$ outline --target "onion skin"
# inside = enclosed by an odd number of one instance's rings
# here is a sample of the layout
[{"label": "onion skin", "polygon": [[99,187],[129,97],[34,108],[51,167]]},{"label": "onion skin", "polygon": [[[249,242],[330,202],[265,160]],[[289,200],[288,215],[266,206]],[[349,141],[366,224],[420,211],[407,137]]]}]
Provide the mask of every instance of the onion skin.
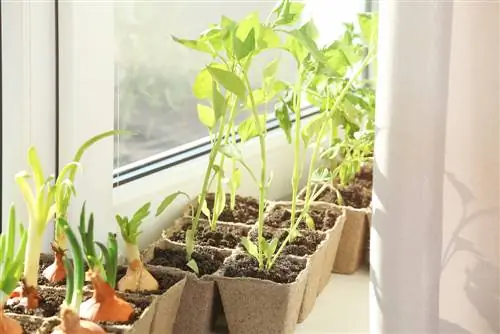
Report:
[{"label": "onion skin", "polygon": [[65,279],[66,275],[63,260],[62,261],[64,254],[64,250],[52,244],[52,249],[54,253],[54,262],[43,271],[42,275],[50,282],[54,283],[59,282]]},{"label": "onion skin", "polygon": [[75,312],[69,308],[65,307],[61,310],[61,318],[62,324],[53,330],[52,334],[105,334],[106,332],[98,325],[90,321],[85,320],[81,320]]},{"label": "onion skin", "polygon": [[129,320],[134,310],[130,304],[117,296],[113,288],[112,288],[104,281],[100,275],[92,271],[89,275],[94,289],[93,297],[82,303],[80,307],[80,316],[81,318],[96,322],[104,321],[117,322],[124,322]]},{"label": "onion skin", "polygon": [[144,266],[140,260],[136,259],[129,264],[126,274],[120,280],[117,285],[119,291],[123,292],[128,291],[154,291],[159,289],[159,286],[158,282]]},{"label": "onion skin", "polygon": [[19,322],[4,315],[3,310],[1,310],[0,313],[0,334],[23,334],[23,330]]}]

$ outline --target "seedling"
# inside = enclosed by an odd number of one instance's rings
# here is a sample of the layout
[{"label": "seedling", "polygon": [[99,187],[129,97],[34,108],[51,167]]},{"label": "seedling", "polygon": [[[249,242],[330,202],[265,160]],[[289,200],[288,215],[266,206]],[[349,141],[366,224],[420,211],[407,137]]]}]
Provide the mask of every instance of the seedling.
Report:
[{"label": "seedling", "polygon": [[[109,233],[106,246],[99,242],[95,242],[100,249],[102,255],[97,258],[95,256],[95,252],[91,254],[86,254],[87,263],[90,269],[87,276],[91,281],[94,291],[93,296],[81,304],[80,310],[79,314],[81,318],[96,322],[103,321],[113,321],[117,322],[128,321],[133,312],[133,307],[127,302],[117,296],[114,289],[116,284],[118,248],[116,237],[114,233]],[[89,241],[94,238],[87,235]],[[87,253],[88,244],[84,248]]]},{"label": "seedling", "polygon": [[[354,50],[363,51],[364,55],[359,63],[347,62],[346,69],[350,67],[353,74],[349,76],[349,71],[344,70],[341,77],[335,82],[320,80],[315,80],[309,89],[323,98],[310,101],[318,103],[321,113],[312,120],[302,131],[302,136],[306,145],[313,145],[307,180],[303,217],[305,219],[312,200],[320,194],[322,189],[313,194],[312,184],[321,175],[323,180],[339,178],[343,184],[347,183],[352,179],[367,156],[373,143],[373,109],[369,105],[364,114],[362,108],[367,102],[364,97],[374,100],[373,91],[366,87],[356,87],[360,77],[367,67],[375,61],[377,46],[377,37],[378,16],[370,14],[360,14],[358,21],[360,32],[359,36],[353,33],[353,24],[346,25],[346,32],[342,40],[335,42],[325,51],[332,55],[335,50],[347,56]],[[329,157],[332,163],[329,171],[325,172],[324,168],[317,169],[316,164],[328,129],[331,129],[330,140],[330,147],[321,157]],[[365,46],[353,44],[353,40],[360,36],[364,39]],[[344,129],[344,139],[339,139],[338,128]],[[346,52],[345,46],[347,41],[353,47],[350,52]],[[337,199],[341,205],[342,198],[337,190]],[[359,132],[362,126],[366,128],[366,132]],[[342,158],[341,164],[336,162]]]},{"label": "seedling", "polygon": [[59,217],[58,222],[60,232],[65,234],[65,237],[69,242],[73,259],[72,263],[65,254],[63,260],[66,273],[66,295],[64,303],[61,308],[60,315],[62,323],[51,333],[56,334],[98,334],[106,332],[100,326],[90,321],[80,319],[79,315],[83,292],[84,278],[84,261],[82,248],[70,226],[65,219]]},{"label": "seedling", "polygon": [[[11,205],[9,213],[9,223],[7,233],[0,234],[0,304],[4,305],[7,300],[16,287],[21,277],[23,269],[23,264],[27,241],[27,234],[22,224],[16,222],[15,206]],[[3,314],[3,306],[0,310],[0,334],[21,334],[23,331],[19,323]],[[19,228],[19,244],[16,248],[16,228]]]},{"label": "seedling", "polygon": [[[72,196],[77,194],[74,186],[74,182],[79,164],[85,152],[92,146],[99,141],[111,136],[118,134],[122,134],[127,132],[114,130],[102,133],[95,136],[86,141],[77,151],[72,162],[65,166],[61,171],[55,183],[55,194],[54,198],[55,204],[55,221],[57,222],[59,218],[67,219],[67,214]],[[65,234],[59,228],[55,223],[55,240],[52,245],[52,249],[54,254],[54,263],[47,267],[42,274],[50,282],[57,282],[65,279],[65,269],[62,262],[62,258],[67,247],[66,246]]]},{"label": "seedling", "polygon": [[128,265],[127,271],[125,275],[118,283],[118,290],[123,292],[126,291],[148,291],[157,290],[159,286],[158,282],[144,266],[140,254],[137,240],[142,231],[140,231],[140,227],[144,219],[148,217],[150,212],[151,203],[147,203],[140,208],[139,208],[131,218],[124,216],[116,215],[116,220],[120,228],[121,236],[125,242]]}]

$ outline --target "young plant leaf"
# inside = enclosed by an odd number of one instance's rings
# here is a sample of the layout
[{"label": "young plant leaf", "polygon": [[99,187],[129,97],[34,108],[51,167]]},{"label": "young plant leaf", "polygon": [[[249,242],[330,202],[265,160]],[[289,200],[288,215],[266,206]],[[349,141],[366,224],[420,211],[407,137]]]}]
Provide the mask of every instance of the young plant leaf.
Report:
[{"label": "young plant leaf", "polygon": [[216,117],[215,113],[213,109],[209,107],[204,105],[198,104],[197,107],[199,121],[208,128],[211,129],[215,126],[216,122]]},{"label": "young plant leaf", "polygon": [[291,143],[292,139],[291,131],[292,129],[292,123],[290,117],[291,110],[288,102],[281,98],[280,97],[280,101],[275,105],[275,116],[279,123],[280,127],[284,132],[286,136],[288,143]]},{"label": "young plant leaf", "polygon": [[194,259],[190,259],[187,263],[186,265],[195,273],[198,275],[199,275],[199,268],[195,260]]},{"label": "young plant leaf", "polygon": [[238,161],[242,161],[243,157],[241,152],[238,147],[234,144],[227,144],[229,145],[224,145],[219,148],[219,152],[228,157],[232,159],[234,159]]},{"label": "young plant leaf", "polygon": [[246,90],[245,86],[243,82],[235,73],[222,69],[212,66],[208,66],[207,69],[213,78],[215,80],[227,90],[233,93],[241,99],[244,99],[246,94]]},{"label": "young plant leaf", "polygon": [[315,230],[315,223],[312,217],[307,213],[305,213],[305,222],[307,227],[312,230]]},{"label": "young plant leaf", "polygon": [[155,216],[157,217],[162,214],[167,207],[180,195],[184,195],[188,200],[189,198],[189,197],[186,193],[179,191],[176,192],[171,194],[166,197],[161,203],[157,209]]},{"label": "young plant leaf", "polygon": [[317,136],[318,136],[322,126],[324,126],[325,121],[324,116],[323,114],[319,114],[303,127],[301,134],[304,144],[307,145]]},{"label": "young plant leaf", "polygon": [[246,57],[252,52],[255,50],[255,30],[251,29],[244,41],[242,41],[235,35],[234,34],[234,39],[233,50],[237,59],[240,60]]},{"label": "young plant leaf", "polygon": [[238,128],[238,133],[242,141],[245,142],[252,138],[259,136],[261,132],[265,129],[266,115],[258,115],[258,123],[253,115],[241,122]]},{"label": "young plant leaf", "polygon": [[284,0],[277,5],[273,11],[277,17],[273,25],[275,26],[286,25],[292,25],[296,23],[300,20],[301,15],[304,8],[305,4],[301,2],[293,2],[290,0]]},{"label": "young plant leaf", "polygon": [[362,37],[368,45],[376,45],[378,40],[378,15],[375,13],[362,13],[358,15],[358,23],[360,27]]},{"label": "young plant leaf", "polygon": [[279,67],[280,58],[276,58],[265,66],[263,73],[264,81],[274,80],[276,74]]},{"label": "young plant leaf", "polygon": [[187,47],[192,49],[195,50],[213,55],[214,55],[213,51],[211,49],[207,44],[205,41],[199,40],[195,40],[181,39],[174,36],[172,36],[172,39],[176,42]]},{"label": "young plant leaf", "polygon": [[207,203],[206,199],[203,199],[202,204],[201,203],[202,207],[201,212],[208,218],[210,218],[211,214],[209,209]]},{"label": "young plant leaf", "polygon": [[194,250],[195,240],[194,242],[195,235],[192,229],[188,229],[186,232],[185,236],[186,250],[186,256],[188,261],[191,260],[191,257]]},{"label": "young plant leaf", "polygon": [[257,259],[259,259],[259,255],[257,246],[247,237],[242,237],[241,239],[241,243],[244,247],[248,254],[252,256]]},{"label": "young plant leaf", "polygon": [[272,259],[278,245],[279,239],[277,238],[273,238],[268,244],[266,241],[266,245],[264,249],[264,253],[267,259],[270,260]]},{"label": "young plant leaf", "polygon": [[297,237],[301,236],[301,234],[297,229],[296,227],[291,227],[289,231],[289,234],[290,242],[293,242]]},{"label": "young plant leaf", "polygon": [[205,68],[199,72],[196,77],[192,88],[194,96],[199,99],[205,99],[209,98],[212,94],[212,84],[211,84],[213,80],[211,75],[207,68]]},{"label": "young plant leaf", "polygon": [[225,113],[226,106],[226,102],[224,97],[220,92],[215,81],[212,81],[212,103],[214,114],[215,120],[217,120],[221,118]]}]

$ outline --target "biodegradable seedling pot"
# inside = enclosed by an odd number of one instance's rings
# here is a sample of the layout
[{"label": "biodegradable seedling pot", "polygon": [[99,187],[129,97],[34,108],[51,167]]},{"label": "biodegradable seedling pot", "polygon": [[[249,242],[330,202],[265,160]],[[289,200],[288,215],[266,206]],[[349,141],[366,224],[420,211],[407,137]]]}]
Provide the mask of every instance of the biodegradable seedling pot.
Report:
[{"label": "biodegradable seedling pot", "polygon": [[[309,267],[309,261],[289,256],[283,256],[276,263],[271,272],[275,273],[280,272],[285,277],[284,272],[292,273],[295,277],[288,276],[290,282],[280,283],[265,279],[266,275],[260,271],[256,271],[257,261],[245,253],[237,251],[227,258],[218,275],[214,276],[220,292],[229,332],[241,334],[290,334],[294,333],[304,293]],[[261,278],[244,277],[247,273]]]},{"label": "biodegradable seedling pot", "polygon": [[[283,248],[283,255],[287,255],[305,259],[310,261],[305,290],[298,318],[298,323],[303,322],[307,317],[314,307],[319,287],[322,272],[325,264],[326,254],[330,240],[330,235],[319,231],[307,230],[302,230],[300,236]],[[277,247],[279,248],[288,234],[287,229],[267,227],[266,225],[263,232],[263,236],[268,242],[277,237],[280,240]],[[256,244],[258,231],[256,226],[250,232],[250,238]]]},{"label": "biodegradable seedling pot", "polygon": [[[320,249],[312,256],[310,273],[312,282],[306,287],[304,311],[307,311],[307,305],[312,302],[312,307],[315,303],[312,300],[313,291],[317,296],[321,293],[329,281],[331,274],[331,269],[335,260],[336,255],[346,218],[345,210],[327,203],[312,203],[309,214],[314,221],[316,230],[329,236]],[[266,212],[266,217],[265,224],[275,226],[289,226],[291,215],[291,202],[284,201],[272,203]],[[299,225],[298,230],[303,233],[310,230],[303,222]],[[303,202],[301,201],[296,205],[299,210],[303,208]]]},{"label": "biodegradable seedling pot", "polygon": [[[370,212],[369,208],[355,208],[351,206],[340,206],[330,202],[333,201],[330,196],[321,196],[313,203],[318,204],[328,204],[338,209],[345,209],[346,213],[346,218],[339,244],[332,271],[336,273],[345,274],[351,274],[358,270],[362,263],[364,258],[365,237],[367,232],[366,215]],[[325,189],[323,193],[330,194],[335,194],[334,186],[328,184],[324,184]],[[302,199],[305,194],[305,189],[302,189],[298,196]]]},{"label": "biodegradable seedling pot", "polygon": [[[234,223],[224,222],[219,222],[217,223],[214,231],[212,231],[208,221],[204,219],[200,219],[195,239],[195,245],[226,250],[231,250],[237,247],[242,237],[247,236],[251,226]],[[192,222],[191,218],[185,217],[181,217],[175,221],[172,227],[166,230],[162,234],[163,238],[173,243],[184,247],[185,243],[185,233],[187,229],[191,228]]]},{"label": "biodegradable seedling pot", "polygon": [[[234,210],[230,208],[230,194],[226,194],[225,207],[222,213],[218,218],[218,222],[228,222],[246,225],[254,225],[258,218],[259,206],[259,200],[253,197],[236,195],[235,206]],[[194,216],[198,206],[198,197],[189,202],[184,209],[184,216]],[[214,197],[214,193],[208,193],[206,197],[207,206],[211,213],[213,211]],[[202,212],[200,218],[205,219],[207,218]]]},{"label": "biodegradable seedling pot", "polygon": [[[144,262],[182,270],[186,278],[186,284],[183,291],[179,308],[175,322],[173,334],[200,334],[211,333],[213,323],[220,310],[220,298],[217,292],[215,284],[210,275],[219,269],[225,259],[232,252],[210,248],[197,246],[193,254],[193,257],[197,263],[200,270],[200,278],[195,274],[186,266],[185,255],[185,246],[172,243],[165,239],[160,239],[152,245],[143,253]],[[206,268],[208,264],[211,268]]]}]

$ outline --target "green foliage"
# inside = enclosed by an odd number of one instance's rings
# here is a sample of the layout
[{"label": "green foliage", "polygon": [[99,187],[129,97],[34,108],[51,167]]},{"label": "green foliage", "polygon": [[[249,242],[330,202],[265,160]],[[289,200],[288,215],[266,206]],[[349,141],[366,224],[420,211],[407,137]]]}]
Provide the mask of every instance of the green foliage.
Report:
[{"label": "green foliage", "polygon": [[84,269],[83,250],[75,234],[66,220],[60,217],[57,222],[69,242],[73,260],[73,263],[69,260],[66,254],[63,259],[66,273],[66,292],[65,305],[69,306],[76,312],[78,311],[82,300],[84,280]]},{"label": "green foliage", "polygon": [[[96,270],[102,273],[103,268],[99,260],[99,257],[95,247],[94,234],[94,215],[95,214],[91,213],[87,222],[85,205],[87,204],[83,203],[80,215],[79,232],[83,248],[83,251],[85,255],[85,259],[88,265],[92,270]],[[57,224],[59,225],[61,221],[58,219]]]},{"label": "green foliage", "polygon": [[96,242],[101,251],[101,255],[99,260],[101,268],[104,268],[104,272],[99,274],[103,275],[107,283],[114,289],[116,285],[117,270],[118,260],[118,247],[116,234],[112,233],[108,233],[108,236],[106,245],[99,242]]},{"label": "green foliage", "polygon": [[137,237],[142,233],[139,229],[144,219],[149,216],[150,212],[151,203],[149,202],[138,209],[130,219],[128,217],[117,214],[115,217],[117,222],[119,226],[122,237],[126,243],[133,245],[137,245]]},{"label": "green foliage", "polygon": [[[24,264],[24,259],[27,241],[27,233],[22,224],[17,222],[15,208],[12,204],[9,211],[9,222],[7,231],[0,235],[0,302],[4,303],[11,293],[16,287],[21,277]],[[19,229],[19,237],[20,241],[16,248],[16,229]]]}]

